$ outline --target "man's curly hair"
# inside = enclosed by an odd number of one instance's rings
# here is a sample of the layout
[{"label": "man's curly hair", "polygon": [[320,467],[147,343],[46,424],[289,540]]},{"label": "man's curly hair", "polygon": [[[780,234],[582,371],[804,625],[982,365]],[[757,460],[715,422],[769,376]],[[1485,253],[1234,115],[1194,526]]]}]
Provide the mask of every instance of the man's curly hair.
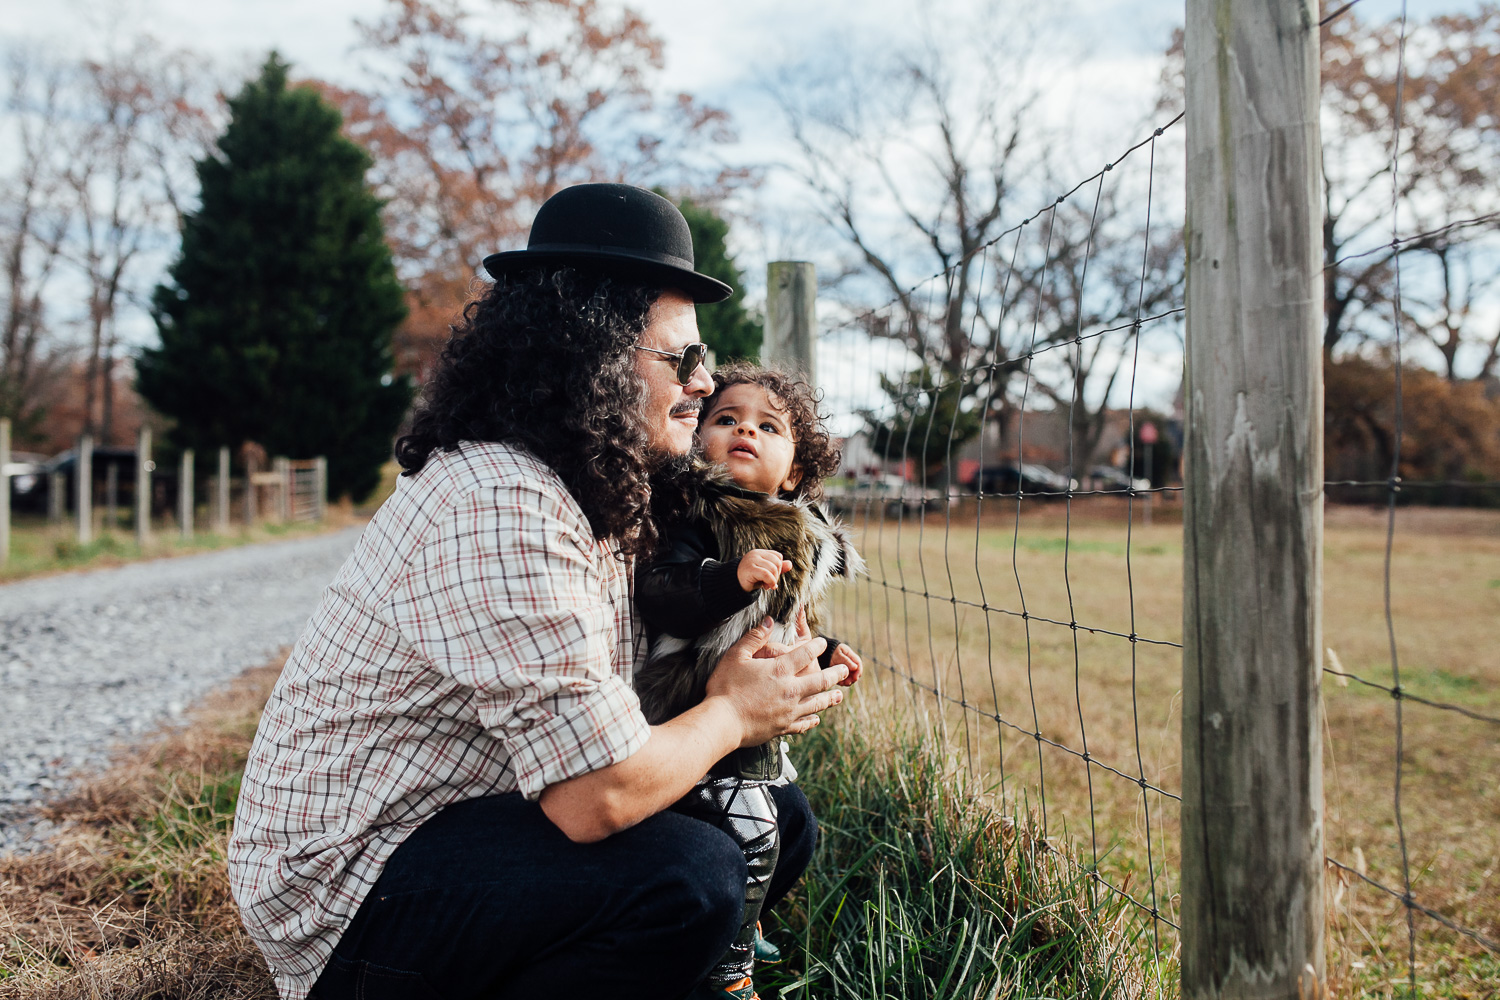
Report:
[{"label": "man's curly hair", "polygon": [[623,278],[565,266],[554,270],[528,269],[502,275],[484,294],[467,304],[423,393],[409,433],[397,440],[396,457],[408,476],[419,472],[436,449],[452,453],[463,440],[503,442],[521,447],[550,467],[562,480],[583,511],[597,539],[614,541],[623,556],[644,555],[653,549],[658,538],[650,512],[650,476],[654,462],[641,412],[646,387],[636,372],[633,349],[646,327],[659,290]]},{"label": "man's curly hair", "polygon": [[795,446],[794,462],[801,470],[802,476],[796,488],[786,494],[788,498],[817,501],[823,498],[823,480],[838,471],[842,453],[830,437],[823,423],[829,414],[819,412],[820,397],[815,388],[799,375],[780,369],[737,360],[718,368],[712,373],[716,393],[705,400],[699,425],[707,425],[720,392],[729,387],[744,384],[757,385],[766,391],[787,416]]}]

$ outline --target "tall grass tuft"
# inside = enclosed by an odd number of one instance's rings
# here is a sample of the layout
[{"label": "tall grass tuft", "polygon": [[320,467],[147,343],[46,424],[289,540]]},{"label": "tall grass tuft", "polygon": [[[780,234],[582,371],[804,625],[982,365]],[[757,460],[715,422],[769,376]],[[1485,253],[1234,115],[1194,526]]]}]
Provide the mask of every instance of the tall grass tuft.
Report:
[{"label": "tall grass tuft", "polygon": [[942,998],[1101,998],[1140,995],[1145,978],[1135,937],[1141,932],[1126,903],[1099,888],[1043,838],[1024,807],[1008,808],[959,764],[950,746],[927,725],[894,717],[888,704],[877,708],[868,703],[837,714],[796,744],[800,783],[820,821],[819,848],[802,888],[782,906],[776,936],[789,954],[785,970],[759,973],[761,995],[824,1000],[938,1000]]},{"label": "tall grass tuft", "polygon": [[244,932],[229,892],[224,856],[243,767],[258,716],[280,668],[276,665],[252,670],[199,706],[189,727],[165,731],[154,743],[83,786],[72,797],[49,808],[50,817],[67,827],[47,851],[0,858],[0,1000],[274,1000],[276,992],[265,963]]},{"label": "tall grass tuft", "polygon": [[[1007,809],[962,768],[939,736],[863,699],[797,744],[803,784],[821,823],[820,847],[806,880],[769,933],[789,953],[786,965],[757,976],[762,997],[792,1000],[937,1000],[941,998],[1107,998],[1144,993],[1131,915],[1113,895],[1106,896],[1039,835],[1026,809]],[[72,825],[50,852],[0,859],[0,1000],[208,1000],[274,1000],[275,991],[264,962],[246,937],[229,894],[223,856],[241,773],[257,717],[278,671],[274,666],[252,672],[199,708],[191,726],[168,732],[145,753],[128,760],[53,809],[54,819]]]}]

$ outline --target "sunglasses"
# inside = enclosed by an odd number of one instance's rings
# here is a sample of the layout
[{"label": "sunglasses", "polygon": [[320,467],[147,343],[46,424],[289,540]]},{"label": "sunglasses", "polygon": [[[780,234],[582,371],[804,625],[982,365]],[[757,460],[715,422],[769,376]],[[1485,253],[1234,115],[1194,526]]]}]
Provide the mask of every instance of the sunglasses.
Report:
[{"label": "sunglasses", "polygon": [[687,345],[681,352],[672,352],[635,345],[636,349],[659,355],[676,363],[676,378],[680,385],[685,386],[689,385],[697,369],[706,363],[708,351],[707,345],[701,342]]}]

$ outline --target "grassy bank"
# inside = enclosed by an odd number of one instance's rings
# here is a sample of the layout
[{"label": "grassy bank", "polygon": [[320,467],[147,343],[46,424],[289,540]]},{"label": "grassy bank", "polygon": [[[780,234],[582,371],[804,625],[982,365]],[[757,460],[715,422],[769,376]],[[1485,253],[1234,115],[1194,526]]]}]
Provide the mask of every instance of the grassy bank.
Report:
[{"label": "grassy bank", "polygon": [[997,800],[971,776],[954,751],[923,725],[868,697],[856,700],[797,744],[800,783],[820,820],[820,847],[805,882],[778,917],[773,937],[790,946],[788,969],[760,976],[761,988],[778,987],[783,997],[860,1000],[879,998],[1107,997],[1159,995],[1164,982],[1175,993],[1175,972],[1150,968],[1140,936],[1149,930],[1126,901],[1099,888],[1076,863],[1043,838],[1031,812]]},{"label": "grassy bank", "polygon": [[[797,753],[824,834],[812,872],[770,933],[787,948],[789,962],[761,976],[764,997],[832,998],[1106,997],[1144,992],[1130,917],[1115,900],[1099,897],[1090,883],[1038,836],[1024,815],[1000,812],[931,737],[882,713],[871,706],[831,715],[834,723],[801,740]],[[194,710],[188,727],[172,732],[51,810],[54,819],[72,823],[50,852],[0,860],[0,999],[79,1000],[104,996],[121,1000],[273,999],[274,992],[264,964],[239,925],[224,869],[225,848],[245,755],[278,668],[253,670]]]},{"label": "grassy bank", "polygon": [[[1179,504],[1158,505],[1153,522],[1127,525],[1124,502],[1095,498],[1072,505],[1027,503],[1018,519],[1014,503],[897,519],[857,512],[852,521],[872,576],[838,594],[833,631],[860,650],[898,700],[945,712],[948,736],[980,774],[1005,775],[1007,795],[1027,797],[1043,818],[1045,834],[1097,863],[1107,879],[1175,922],[1178,915],[1181,649],[1183,556]],[[1384,590],[1387,521],[1384,510],[1330,506],[1326,513],[1324,588],[1326,666],[1371,680],[1372,686],[1327,674],[1322,681],[1327,854],[1386,886],[1403,887],[1402,836],[1415,898],[1448,920],[1500,940],[1500,743],[1492,719],[1500,710],[1500,511],[1415,508],[1398,509],[1391,555],[1391,617],[1403,691],[1471,715],[1406,700],[1401,722],[1401,830],[1394,810],[1397,733]],[[1327,891],[1329,988],[1335,996],[1396,998],[1409,995],[1408,926],[1401,900],[1347,872],[1330,869]],[[1500,955],[1420,913],[1414,922],[1417,989],[1422,995],[1480,1000],[1500,999]],[[1159,926],[1163,956],[1175,948],[1174,930]]]},{"label": "grassy bank", "polygon": [[0,860],[0,998],[36,1000],[273,1000],[276,995],[264,963],[242,929],[229,893],[224,857],[240,776],[258,717],[280,668],[275,666],[251,670],[194,709],[189,726],[165,734],[137,756],[123,762],[49,810],[52,819],[70,824],[50,851]]},{"label": "grassy bank", "polygon": [[[369,498],[355,507],[346,501],[329,505],[325,519],[318,522],[260,522],[252,526],[236,523],[223,532],[198,530],[191,539],[183,539],[175,523],[157,524],[145,546],[137,545],[129,511],[118,511],[115,525],[109,525],[104,510],[96,510],[92,542],[78,543],[76,523],[70,519],[54,524],[39,515],[15,515],[12,522],[11,549],[8,561],[0,567],[0,583],[70,571],[107,568],[134,562],[200,553],[264,542],[311,536],[364,523],[394,490],[400,469],[393,460],[382,467],[380,482]],[[198,524],[209,524],[205,510],[198,511]]]},{"label": "grassy bank", "polygon": [[0,583],[63,572],[114,567],[134,562],[194,554],[264,542],[311,536],[361,523],[364,519],[348,507],[331,506],[323,522],[260,523],[253,526],[234,525],[224,532],[197,531],[191,539],[183,539],[174,525],[156,529],[144,547],[137,544],[130,526],[109,532],[102,523],[97,526],[92,542],[79,544],[75,524],[50,524],[40,517],[17,517],[12,526],[12,545],[9,559],[0,569]]}]

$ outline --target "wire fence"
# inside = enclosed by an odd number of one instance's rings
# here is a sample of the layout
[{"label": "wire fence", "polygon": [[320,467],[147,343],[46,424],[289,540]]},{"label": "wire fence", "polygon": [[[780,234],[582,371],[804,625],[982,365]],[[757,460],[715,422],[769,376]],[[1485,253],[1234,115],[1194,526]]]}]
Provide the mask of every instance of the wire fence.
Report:
[{"label": "wire fence", "polygon": [[[1491,778],[1500,772],[1500,713],[1421,696],[1404,676],[1395,601],[1401,583],[1395,575],[1399,499],[1415,490],[1440,488],[1485,492],[1500,500],[1500,483],[1403,482],[1403,439],[1405,432],[1402,248],[1430,234],[1403,235],[1401,186],[1407,74],[1408,14],[1403,1],[1399,23],[1394,124],[1389,153],[1391,188],[1389,211],[1394,288],[1390,329],[1395,371],[1393,407],[1394,437],[1389,475],[1385,483],[1328,483],[1324,485],[1375,487],[1384,491],[1385,541],[1382,564],[1382,611],[1389,667],[1389,685],[1325,664],[1325,674],[1390,696],[1390,817],[1399,862],[1372,876],[1368,859],[1356,844],[1347,855],[1337,835],[1329,837],[1329,864],[1344,885],[1355,881],[1398,903],[1405,920],[1405,986],[1411,997],[1451,974],[1454,937],[1489,955],[1489,974],[1479,973],[1492,985],[1500,976],[1500,908],[1494,904],[1500,892],[1493,875],[1500,864],[1500,841],[1470,840],[1460,831],[1429,821],[1451,811],[1430,794],[1423,796],[1424,822],[1411,829],[1408,784],[1414,778],[1422,779],[1429,792],[1445,797],[1456,790],[1449,777],[1432,768],[1430,754],[1453,754]],[[1480,813],[1487,811],[1483,799],[1457,805]],[[1486,824],[1493,829],[1497,808],[1489,804]],[[1467,674],[1467,679],[1492,686],[1493,679]],[[1487,220],[1478,219],[1452,224],[1456,226],[1484,225]],[[1431,662],[1430,650],[1419,650],[1418,660]],[[1422,721],[1409,717],[1418,711],[1429,716]]]},{"label": "wire fence", "polygon": [[[1142,341],[1180,324],[1180,222],[1160,223],[1157,146],[1180,124],[1180,115],[961,262],[913,287],[884,307],[824,333],[824,340],[864,336],[860,370],[841,371],[839,407],[861,412],[869,425],[845,450],[853,479],[833,497],[856,531],[870,574],[841,594],[837,624],[870,662],[934,714],[973,768],[993,777],[1004,794],[1034,810],[1043,835],[1090,882],[1126,901],[1150,924],[1151,951],[1169,961],[1177,931],[1174,870],[1177,802],[1172,704],[1180,642],[1180,545],[1170,541],[1180,487],[1144,455],[1135,399]],[[1124,407],[1084,391],[1088,379],[1128,383]],[[1122,439],[1125,461],[1093,468],[1091,453]],[[1155,426],[1151,441],[1167,457],[1175,427]],[[1151,588],[1150,613],[1142,613],[1137,588]],[[1102,293],[1090,285],[1091,271],[1104,275]],[[1142,537],[1151,567],[1141,573]],[[1098,475],[1123,463],[1121,475]]]},{"label": "wire fence", "polygon": [[[1158,994],[1176,993],[1180,807],[1182,578],[1180,416],[1142,407],[1142,397],[1163,398],[1154,357],[1182,350],[1182,202],[1177,198],[1180,115],[1152,131],[1120,156],[953,265],[822,334],[830,403],[863,419],[846,443],[846,480],[830,500],[853,526],[870,571],[836,598],[834,631],[852,642],[885,685],[936,720],[972,769],[992,781],[1007,804],[1033,813],[1045,839],[1090,882],[1128,904],[1141,921]],[[1423,234],[1403,235],[1393,186],[1390,249],[1395,251],[1396,453],[1388,478],[1327,480],[1325,494],[1385,508],[1380,608],[1341,597],[1329,607],[1329,635],[1384,635],[1390,681],[1375,679],[1364,656],[1352,667],[1330,646],[1324,668],[1330,978],[1349,990],[1417,994],[1464,963],[1498,957],[1500,840],[1473,832],[1500,819],[1500,713],[1493,708],[1495,658],[1460,678],[1423,648],[1425,683],[1403,682],[1398,606],[1402,501],[1441,490],[1500,495],[1500,483],[1401,479],[1400,250]],[[1433,809],[1414,855],[1410,789],[1418,780],[1431,783],[1422,807]],[[1467,773],[1466,782],[1432,771],[1434,756]],[[1338,582],[1367,574],[1333,559]],[[1448,720],[1412,729],[1416,710]],[[1472,816],[1456,828],[1440,820],[1466,811]],[[1392,141],[1392,174],[1399,160],[1400,126]],[[1419,622],[1423,644],[1443,641]],[[1494,621],[1475,627],[1500,640]],[[1385,794],[1368,787],[1384,773]]]}]

